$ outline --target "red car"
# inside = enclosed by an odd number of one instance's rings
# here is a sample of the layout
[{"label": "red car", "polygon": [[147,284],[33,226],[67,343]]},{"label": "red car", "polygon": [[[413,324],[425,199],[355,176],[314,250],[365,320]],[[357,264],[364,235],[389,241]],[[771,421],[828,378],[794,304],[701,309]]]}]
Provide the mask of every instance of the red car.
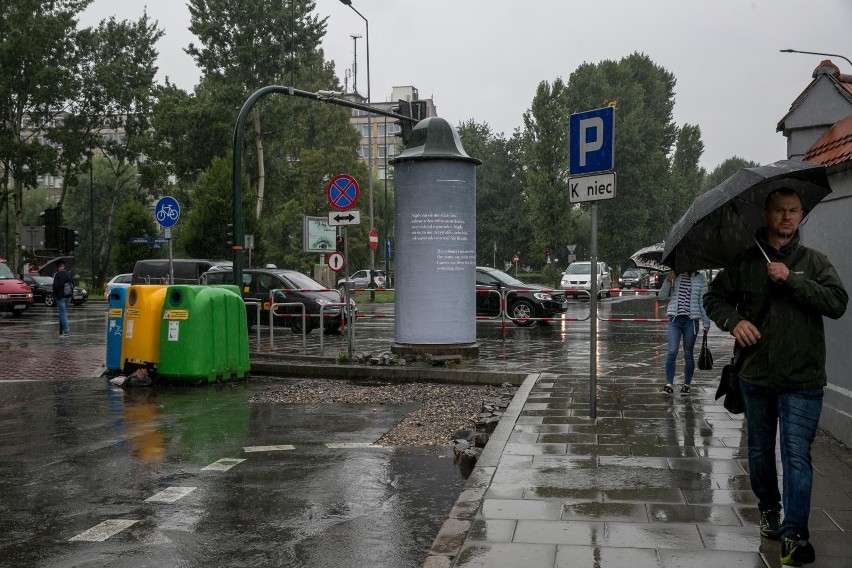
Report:
[{"label": "red car", "polygon": [[17,277],[4,259],[0,258],[0,312],[7,311],[12,312],[14,316],[19,316],[29,307],[33,304],[33,293],[30,287]]}]

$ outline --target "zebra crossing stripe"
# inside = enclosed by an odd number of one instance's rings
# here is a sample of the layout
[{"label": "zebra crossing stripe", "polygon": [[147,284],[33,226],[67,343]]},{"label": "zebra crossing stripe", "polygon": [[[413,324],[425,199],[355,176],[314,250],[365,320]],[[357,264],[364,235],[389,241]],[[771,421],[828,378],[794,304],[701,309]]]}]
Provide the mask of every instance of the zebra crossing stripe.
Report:
[{"label": "zebra crossing stripe", "polygon": [[296,446],[285,444],[283,445],[277,445],[255,446],[249,446],[242,448],[246,453],[256,452],[285,451],[294,450]]},{"label": "zebra crossing stripe", "polygon": [[145,502],[168,503],[173,503],[189,494],[197,488],[195,487],[169,487],[164,490],[146,499]]},{"label": "zebra crossing stripe", "polygon": [[245,461],[245,459],[229,458],[222,458],[200,469],[203,471],[227,471],[236,465]]},{"label": "zebra crossing stripe", "polygon": [[377,444],[366,442],[361,443],[357,442],[342,442],[338,443],[326,443],[325,446],[330,449],[343,449],[366,448],[382,448],[386,447]]},{"label": "zebra crossing stripe", "polygon": [[69,539],[69,541],[101,542],[122,531],[138,522],[138,520],[120,519],[112,519],[104,521],[93,527]]}]

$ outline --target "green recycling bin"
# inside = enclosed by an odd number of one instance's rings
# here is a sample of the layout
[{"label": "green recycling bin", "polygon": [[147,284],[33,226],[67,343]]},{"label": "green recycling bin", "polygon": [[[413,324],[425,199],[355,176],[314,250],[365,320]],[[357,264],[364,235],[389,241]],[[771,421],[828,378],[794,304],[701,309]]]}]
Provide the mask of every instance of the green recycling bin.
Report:
[{"label": "green recycling bin", "polygon": [[243,300],[233,290],[223,287],[188,285],[174,285],[168,287],[163,305],[160,332],[160,357],[158,374],[161,378],[212,382],[244,378],[249,369],[248,346],[248,335]]}]

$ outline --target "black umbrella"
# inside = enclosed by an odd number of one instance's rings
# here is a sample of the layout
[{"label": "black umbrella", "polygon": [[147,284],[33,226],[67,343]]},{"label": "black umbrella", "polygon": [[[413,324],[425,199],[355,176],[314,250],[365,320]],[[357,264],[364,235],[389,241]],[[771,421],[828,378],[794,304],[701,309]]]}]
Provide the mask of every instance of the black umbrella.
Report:
[{"label": "black umbrella", "polygon": [[663,272],[668,272],[671,268],[662,263],[662,259],[664,250],[664,243],[660,242],[640,249],[631,255],[629,258],[635,266]]},{"label": "black umbrella", "polygon": [[824,166],[791,160],[782,160],[772,164],[751,168],[743,168],[722,183],[696,198],[683,216],[671,229],[666,239],[662,261],[677,272],[724,267],[738,254],[757,242],[754,237],[756,230],[764,225],[762,214],[766,198],[773,190],[785,187],[793,189],[801,196],[806,214],[824,198],[831,190]]}]

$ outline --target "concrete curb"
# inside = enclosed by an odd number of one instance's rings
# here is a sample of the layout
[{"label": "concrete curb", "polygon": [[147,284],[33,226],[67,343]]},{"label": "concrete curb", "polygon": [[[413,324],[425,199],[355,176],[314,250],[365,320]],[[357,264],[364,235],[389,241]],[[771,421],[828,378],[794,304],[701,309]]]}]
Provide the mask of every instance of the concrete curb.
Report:
[{"label": "concrete curb", "polygon": [[285,376],[292,377],[313,377],[343,379],[365,379],[408,382],[421,381],[440,383],[453,383],[487,385],[500,385],[507,382],[515,386],[521,385],[528,378],[528,373],[516,372],[499,372],[474,370],[452,367],[442,367],[436,368],[413,366],[382,366],[337,364],[333,359],[316,357],[310,362],[304,362],[309,357],[299,357],[298,361],[281,358],[272,359],[255,357],[252,353],[250,372],[255,375]]},{"label": "concrete curb", "polygon": [[552,375],[543,373],[527,374],[486,445],[460,495],[435,539],[422,568],[447,568],[458,555],[476,514],[489,487],[499,461],[520,414],[533,387],[540,378]]}]

